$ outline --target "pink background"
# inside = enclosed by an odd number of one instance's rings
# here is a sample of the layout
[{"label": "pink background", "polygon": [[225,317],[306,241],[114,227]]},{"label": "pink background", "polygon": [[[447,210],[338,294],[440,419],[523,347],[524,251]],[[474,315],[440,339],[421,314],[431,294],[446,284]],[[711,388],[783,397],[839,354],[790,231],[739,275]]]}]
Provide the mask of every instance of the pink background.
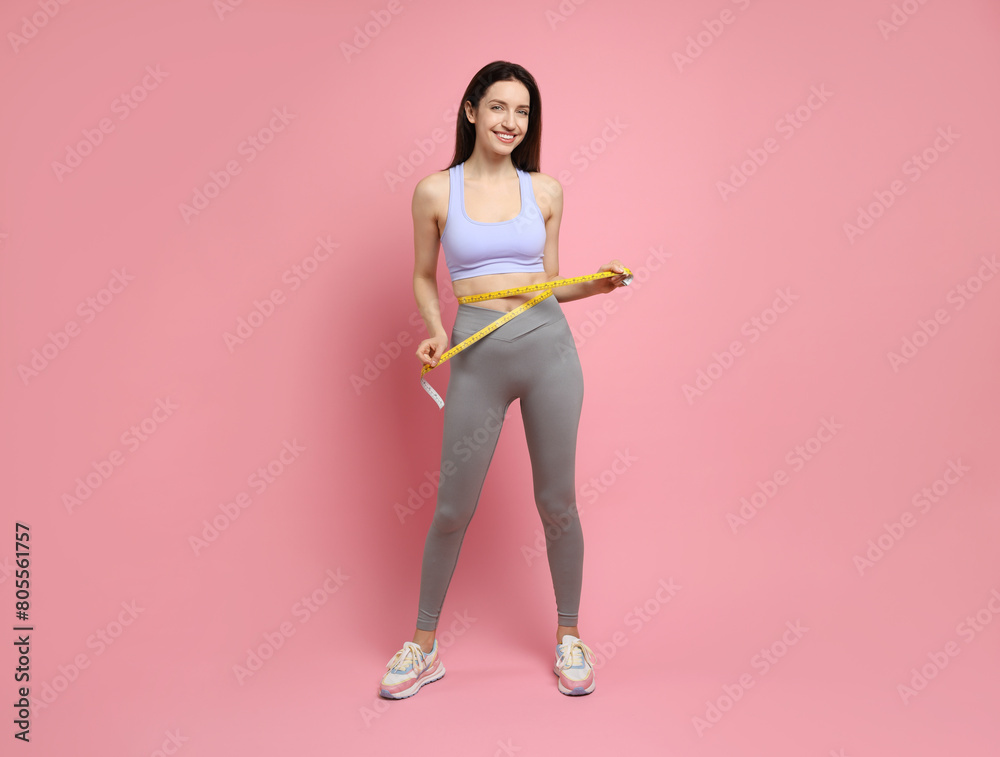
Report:
[{"label": "pink background", "polygon": [[[211,2],[15,2],[3,6],[0,241],[4,515],[0,567],[4,628],[14,615],[14,521],[31,525],[32,754],[184,755],[585,754],[800,756],[994,755],[1000,733],[1000,560],[996,549],[1000,279],[982,261],[997,260],[999,6],[989,0],[812,3],[782,2],[385,3],[247,0],[221,16]],[[424,337],[413,298],[410,199],[416,180],[451,161],[456,106],[472,74],[496,58],[522,63],[538,80],[545,110],[541,169],[564,183],[560,274],[581,275],[617,256],[637,273],[633,288],[562,306],[576,332],[587,388],[578,454],[579,502],[587,547],[580,635],[601,656],[594,696],[562,697],[553,676],[555,604],[545,558],[530,551],[541,534],[519,412],[511,409],[438,628],[448,675],[410,700],[385,703],[374,695],[386,661],[414,632],[421,556],[440,454],[441,412],[419,387],[415,344]],[[247,340],[230,349],[223,338],[277,288],[283,298]],[[238,170],[195,216],[180,212],[229,163]],[[6,631],[2,701],[14,703],[12,631]],[[774,496],[734,527],[741,500],[770,487]],[[266,489],[249,477],[291,447]],[[61,178],[53,168],[83,141],[81,161]],[[77,504],[65,504],[89,473],[98,486]],[[236,672],[259,649],[269,658],[242,679]],[[347,46],[366,26],[377,33],[352,55]],[[105,119],[109,130],[90,151],[85,138]],[[864,212],[876,216],[857,234],[844,229]],[[447,367],[429,377],[444,394]],[[116,271],[132,280],[106,290]]]}]

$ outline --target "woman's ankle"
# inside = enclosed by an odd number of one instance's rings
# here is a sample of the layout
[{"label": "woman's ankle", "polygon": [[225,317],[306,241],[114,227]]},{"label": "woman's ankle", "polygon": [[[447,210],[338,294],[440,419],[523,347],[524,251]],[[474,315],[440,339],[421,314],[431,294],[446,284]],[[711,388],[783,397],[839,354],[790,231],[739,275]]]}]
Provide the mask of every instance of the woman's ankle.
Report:
[{"label": "woman's ankle", "polygon": [[432,650],[435,642],[436,631],[425,631],[417,628],[412,641],[420,646],[422,651],[429,654]]},{"label": "woman's ankle", "polygon": [[578,626],[564,626],[558,625],[556,633],[557,644],[561,644],[563,636],[568,634],[580,638]]}]

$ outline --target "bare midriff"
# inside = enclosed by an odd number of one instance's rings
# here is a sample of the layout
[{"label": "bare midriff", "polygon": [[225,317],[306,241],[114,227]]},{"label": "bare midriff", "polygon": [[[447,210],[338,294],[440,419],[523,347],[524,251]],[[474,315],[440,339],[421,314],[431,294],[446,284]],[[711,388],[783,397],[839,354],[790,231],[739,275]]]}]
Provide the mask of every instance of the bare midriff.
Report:
[{"label": "bare midriff", "polygon": [[[461,297],[543,283],[549,280],[545,272],[519,272],[515,273],[490,274],[461,279],[452,282],[453,290],[456,297]],[[486,300],[468,304],[507,313],[540,294],[541,290],[494,299]]]}]

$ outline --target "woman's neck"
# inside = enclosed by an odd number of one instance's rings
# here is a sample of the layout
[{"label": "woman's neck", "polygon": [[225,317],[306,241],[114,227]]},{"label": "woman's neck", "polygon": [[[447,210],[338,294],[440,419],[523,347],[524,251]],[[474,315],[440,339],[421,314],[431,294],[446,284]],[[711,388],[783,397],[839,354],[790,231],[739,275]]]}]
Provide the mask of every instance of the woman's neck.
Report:
[{"label": "woman's neck", "polygon": [[464,168],[465,174],[475,180],[489,182],[497,182],[508,180],[511,175],[516,175],[516,170],[509,155],[500,155],[484,156],[475,152],[466,160]]}]

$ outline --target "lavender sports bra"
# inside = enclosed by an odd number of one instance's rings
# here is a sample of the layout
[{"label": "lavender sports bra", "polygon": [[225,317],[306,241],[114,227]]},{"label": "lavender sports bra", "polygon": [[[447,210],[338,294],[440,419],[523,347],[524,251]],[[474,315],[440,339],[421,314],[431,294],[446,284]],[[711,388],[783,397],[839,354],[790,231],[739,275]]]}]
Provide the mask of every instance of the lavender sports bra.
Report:
[{"label": "lavender sports bra", "polygon": [[494,223],[473,221],[466,213],[464,195],[464,162],[449,169],[450,189],[447,222],[440,239],[452,281],[487,274],[521,272],[544,272],[543,257],[546,235],[543,215],[535,200],[530,174],[516,168],[520,184],[521,211],[514,219]]}]

